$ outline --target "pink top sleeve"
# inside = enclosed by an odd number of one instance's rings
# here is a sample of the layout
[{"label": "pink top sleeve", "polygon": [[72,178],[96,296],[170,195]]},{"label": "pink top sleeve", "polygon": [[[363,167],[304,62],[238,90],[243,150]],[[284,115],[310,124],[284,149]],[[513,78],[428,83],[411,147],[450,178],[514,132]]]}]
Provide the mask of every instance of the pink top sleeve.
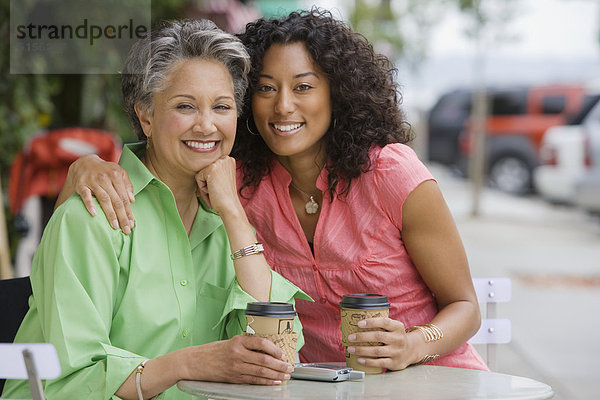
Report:
[{"label": "pink top sleeve", "polygon": [[382,148],[376,161],[375,176],[375,184],[381,208],[387,215],[394,225],[400,230],[402,229],[402,205],[410,193],[423,182],[427,180],[434,180],[433,176],[425,166],[418,158],[413,149],[405,145],[399,144],[391,144]]}]

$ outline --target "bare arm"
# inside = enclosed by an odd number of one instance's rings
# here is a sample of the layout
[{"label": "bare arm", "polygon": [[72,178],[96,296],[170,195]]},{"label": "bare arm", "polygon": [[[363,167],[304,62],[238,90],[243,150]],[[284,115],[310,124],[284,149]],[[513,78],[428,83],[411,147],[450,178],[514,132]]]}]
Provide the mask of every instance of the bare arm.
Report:
[{"label": "bare arm", "polygon": [[[146,363],[141,376],[141,387],[144,398],[149,398],[155,396],[173,386],[180,380],[202,380],[207,381],[272,385],[279,384],[286,380],[290,379],[291,365],[286,362],[284,353],[275,345],[266,339],[252,336],[236,336],[231,339],[181,349],[150,360]],[[135,370],[120,387],[115,394],[122,399],[138,400],[135,378]]]},{"label": "bare arm", "polygon": [[427,355],[446,354],[467,341],[476,332],[480,325],[480,312],[470,273],[467,259],[464,248],[454,221],[437,184],[433,181],[426,181],[417,187],[407,198],[402,208],[403,220],[402,238],[411,259],[425,282],[435,296],[439,311],[430,323],[436,324],[443,332],[443,339],[427,343],[422,332],[417,330],[404,334],[405,327],[401,322],[383,318],[367,320],[365,327],[375,327],[384,328],[385,332],[369,332],[356,335],[358,341],[376,341],[383,342],[388,346],[356,347],[356,354],[372,357],[385,357],[378,360],[365,358],[365,365],[378,366],[396,370],[418,362]]},{"label": "bare arm", "polygon": [[[230,244],[232,253],[257,241],[256,237],[238,197],[236,182],[236,164],[233,158],[226,156],[218,160],[201,171],[195,176],[198,184],[200,195],[222,219],[225,227]],[[262,254],[247,256],[234,260],[234,265],[238,282],[244,290],[259,301],[268,301],[270,297],[271,277],[271,270]]]},{"label": "bare arm", "polygon": [[434,294],[440,311],[431,322],[440,327],[444,333],[444,338],[440,341],[424,344],[422,332],[414,331],[408,335],[418,338],[421,359],[425,354],[445,354],[464,343],[476,333],[480,325],[481,319],[478,302],[471,278],[467,257],[455,223],[437,184],[433,181],[428,181],[421,184],[408,198],[403,209],[403,236],[408,252],[425,282]]},{"label": "bare arm", "polygon": [[92,196],[95,196],[103,210],[111,226],[116,229],[120,226],[127,235],[134,226],[134,218],[130,203],[134,202],[133,187],[125,170],[115,163],[103,161],[96,155],[89,155],[80,158],[71,164],[65,184],[60,193],[55,207],[59,206],[72,194],[76,192],[80,195],[87,209],[92,215],[96,215],[97,211]]}]

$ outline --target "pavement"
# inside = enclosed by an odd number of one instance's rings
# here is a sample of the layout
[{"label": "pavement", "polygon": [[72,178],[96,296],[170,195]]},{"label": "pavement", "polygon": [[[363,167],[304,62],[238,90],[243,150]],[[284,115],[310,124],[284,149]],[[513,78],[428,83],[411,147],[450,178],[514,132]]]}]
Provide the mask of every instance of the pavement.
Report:
[{"label": "pavement", "polygon": [[[509,277],[512,281],[512,300],[498,305],[497,318],[509,318],[512,322],[512,343],[497,345],[496,372],[527,377],[546,383],[554,388],[556,400],[579,400],[600,399],[600,221],[572,207],[553,205],[534,195],[523,197],[512,196],[487,188],[482,191],[478,217],[472,217],[472,185],[438,164],[429,164],[429,168],[436,178],[453,214],[467,252],[473,277]],[[485,354],[485,345],[475,345],[480,353]]]}]

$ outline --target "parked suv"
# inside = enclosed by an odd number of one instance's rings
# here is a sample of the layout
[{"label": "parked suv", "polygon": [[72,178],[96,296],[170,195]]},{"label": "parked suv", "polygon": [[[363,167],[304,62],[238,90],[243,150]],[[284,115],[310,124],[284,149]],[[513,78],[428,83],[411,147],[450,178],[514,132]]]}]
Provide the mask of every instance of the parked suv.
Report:
[{"label": "parked suv", "polygon": [[[485,125],[487,138],[486,151],[486,171],[490,184],[504,191],[517,194],[529,192],[532,188],[532,171],[539,163],[539,151],[543,134],[550,126],[566,124],[582,107],[585,90],[581,85],[546,85],[503,88],[488,88],[489,115]],[[429,160],[450,164],[456,164],[463,173],[467,174],[469,157],[473,148],[473,133],[470,119],[472,90],[457,90],[443,95],[429,113]]]}]

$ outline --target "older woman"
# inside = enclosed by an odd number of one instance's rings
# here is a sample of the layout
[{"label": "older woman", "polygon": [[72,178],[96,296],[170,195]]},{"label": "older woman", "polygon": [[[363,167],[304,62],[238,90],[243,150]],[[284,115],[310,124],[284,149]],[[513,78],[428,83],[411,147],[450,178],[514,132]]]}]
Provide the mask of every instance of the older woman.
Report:
[{"label": "older woman", "polygon": [[[236,193],[235,161],[228,156],[235,138],[237,114],[246,88],[249,56],[240,42],[208,21],[169,22],[133,47],[122,74],[122,90],[126,107],[142,143],[125,147],[120,162],[131,178],[136,198],[137,227],[129,236],[112,229],[104,218],[91,218],[78,196],[68,199],[54,214],[45,231],[32,270],[33,298],[15,341],[24,342],[50,342],[57,348],[62,368],[61,378],[45,383],[48,398],[73,399],[147,398],[161,394],[167,399],[187,398],[172,385],[183,379],[276,384],[289,378],[290,369],[281,350],[265,339],[239,336],[245,326],[244,310],[248,301],[293,301],[295,296],[305,296],[292,284],[270,270]],[[28,397],[26,381],[8,381],[3,396]],[[198,200],[199,187],[205,202]]]}]

